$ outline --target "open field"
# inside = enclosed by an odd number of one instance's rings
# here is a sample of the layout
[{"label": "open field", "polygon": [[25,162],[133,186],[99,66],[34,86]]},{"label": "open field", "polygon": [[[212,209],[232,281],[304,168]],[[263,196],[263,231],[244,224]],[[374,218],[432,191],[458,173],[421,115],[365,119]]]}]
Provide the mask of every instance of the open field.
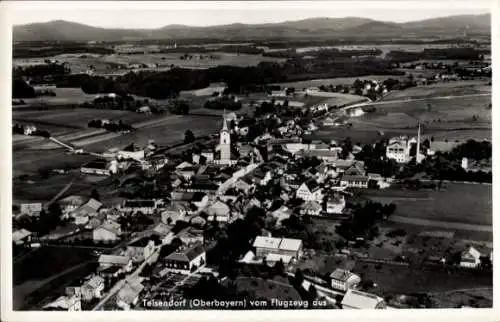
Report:
[{"label": "open field", "polygon": [[[93,177],[91,177],[80,175],[78,170],[63,175],[54,173],[50,174],[48,178],[42,178],[38,175],[34,175],[26,180],[16,179],[13,180],[13,199],[25,202],[29,201],[33,202],[34,201],[46,202],[56,196],[65,186],[71,182],[73,183],[63,196],[77,194],[89,195],[91,190],[97,186],[95,185],[105,185],[108,181],[102,180],[98,182],[94,182]],[[43,165],[35,165],[32,170],[33,174],[39,169],[53,167],[57,167],[60,165],[53,163],[57,161],[55,160],[49,163],[51,164]],[[73,160],[76,162],[84,160],[83,158]],[[72,166],[68,162],[66,166]]]},{"label": "open field", "polygon": [[442,308],[452,308],[461,305],[471,306],[475,304],[479,307],[483,308],[492,307],[493,303],[493,287],[487,287],[485,288],[475,288],[463,289],[455,291],[433,293],[431,297],[434,302],[435,302],[437,307]]},{"label": "open field", "polygon": [[472,224],[473,225],[492,226],[492,186],[486,185],[477,185],[452,183],[448,183],[443,191],[419,191],[397,190],[394,189],[377,191],[371,190],[362,194],[370,199],[384,203],[392,202],[397,205],[396,211],[393,215],[403,217],[425,219],[444,222]]},{"label": "open field", "polygon": [[370,280],[379,285],[369,291],[382,296],[420,292],[441,292],[451,290],[464,288],[487,287],[492,287],[492,276],[490,275],[466,271],[461,271],[448,274],[446,271],[439,269],[432,269],[420,267],[408,267],[384,264],[376,264],[357,261],[352,271],[364,280]]},{"label": "open field", "polygon": [[336,78],[316,79],[303,81],[289,82],[278,83],[275,85],[279,85],[282,87],[293,87],[297,89],[301,89],[311,87],[317,87],[321,85],[326,85],[324,86],[333,85],[352,85],[356,79],[365,80],[373,80],[382,81],[391,78],[398,79],[402,79],[406,76],[398,75],[368,75],[370,76],[352,77],[340,77]]},{"label": "open field", "polygon": [[[35,98],[24,98],[23,101],[28,105],[38,105],[43,102],[48,107],[54,105],[75,104],[79,104],[92,101],[97,95],[91,94],[87,94],[82,91],[81,88],[58,88],[54,86],[43,86],[39,87],[35,86],[35,89],[46,89],[55,92],[56,96],[43,96]],[[25,105],[18,106],[13,106],[13,110],[21,110],[25,108]]]},{"label": "open field", "polygon": [[[123,54],[102,55],[88,54],[66,54],[43,58],[21,59],[13,59],[13,65],[26,65],[39,63],[43,63],[45,59],[57,60],[61,63],[65,62],[69,64],[72,73],[79,73],[86,72],[89,66],[93,65],[97,74],[107,74],[121,71],[126,72],[128,70],[118,69],[116,65],[128,66],[134,64],[156,65],[169,69],[171,65],[184,68],[208,68],[220,65],[228,65],[244,67],[249,66],[254,66],[263,61],[280,61],[284,59],[266,57],[259,55],[223,53],[217,52],[198,54],[200,53],[188,53],[194,58],[190,59],[180,59],[185,53],[167,53],[133,54],[129,55]],[[198,58],[202,55],[203,59]],[[212,60],[209,56],[213,56]]]},{"label": "open field", "polygon": [[461,95],[474,94],[491,93],[493,87],[486,85],[488,81],[478,81],[453,81],[409,88],[402,91],[394,91],[388,94],[384,99],[384,101],[404,99],[421,98],[427,98],[437,96],[446,96]]},{"label": "open field", "polygon": [[[93,255],[88,250],[63,248],[42,247],[32,252],[13,264],[13,281],[14,285],[18,285],[30,280],[39,281],[49,278],[62,272],[65,270],[89,260],[93,259]],[[34,266],[38,269],[33,269]]]}]

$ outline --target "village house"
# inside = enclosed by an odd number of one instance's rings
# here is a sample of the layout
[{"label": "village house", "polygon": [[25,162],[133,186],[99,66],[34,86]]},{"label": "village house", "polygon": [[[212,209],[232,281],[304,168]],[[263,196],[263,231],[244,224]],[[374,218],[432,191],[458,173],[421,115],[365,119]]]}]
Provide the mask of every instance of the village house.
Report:
[{"label": "village house", "polygon": [[321,214],[322,208],[321,204],[319,202],[312,200],[310,200],[301,205],[300,209],[300,213],[303,215],[319,216]]},{"label": "village house", "polygon": [[81,290],[82,299],[86,301],[90,301],[94,298],[101,298],[103,290],[104,290],[104,278],[100,276],[96,275],[82,285]]},{"label": "village house", "polygon": [[39,216],[39,215],[42,210],[42,203],[22,203],[20,206],[20,213],[23,215],[27,215],[31,217],[35,217]]},{"label": "village house", "polygon": [[99,214],[99,210],[102,206],[102,203],[94,199],[89,199],[86,203],[74,210],[69,213],[70,217],[74,218],[76,225],[86,225],[89,221],[90,218],[95,216]]},{"label": "village house", "polygon": [[160,200],[126,200],[120,208],[121,211],[125,213],[135,213],[140,212],[147,215],[153,214],[158,207],[162,205],[162,201]]},{"label": "village house", "polygon": [[340,184],[342,187],[353,188],[368,188],[368,185],[369,179],[367,176],[351,175],[343,175]]},{"label": "village house", "polygon": [[230,207],[226,204],[219,200],[218,200],[207,208],[206,212],[208,215],[207,221],[212,222],[212,221],[225,222],[229,222],[230,220],[231,215],[231,211]]},{"label": "village house", "polygon": [[470,246],[468,248],[461,253],[461,257],[459,265],[462,267],[467,268],[478,268],[481,264],[481,257],[489,257],[491,261],[492,259],[492,251],[490,250],[483,250],[485,249],[478,250],[478,247]]},{"label": "village house", "polygon": [[186,207],[178,203],[171,203],[161,214],[161,219],[162,223],[174,226],[177,221],[184,220],[186,219],[186,213],[187,215]]},{"label": "village house", "polygon": [[132,270],[132,266],[133,264],[131,259],[129,256],[111,255],[101,254],[98,259],[99,267],[99,271],[101,271],[111,267],[118,267],[123,272],[129,272]]},{"label": "village house", "polygon": [[204,243],[204,239],[203,230],[196,229],[192,227],[187,227],[177,234],[176,238],[180,239],[184,245],[189,246],[193,245],[194,244],[202,244]]},{"label": "village house", "polygon": [[116,299],[116,303],[121,309],[125,310],[129,310],[138,304],[140,295],[144,288],[144,286],[139,279],[131,282],[126,281],[124,286],[118,293]]},{"label": "village house", "polygon": [[388,159],[392,159],[399,163],[406,163],[410,161],[410,155],[411,143],[416,143],[404,136],[399,137],[391,138],[386,148],[386,156]]},{"label": "village house", "polygon": [[272,254],[285,255],[291,256],[297,259],[302,255],[302,241],[298,239],[283,238],[267,237],[261,236],[257,236],[252,246],[256,249],[255,253],[257,257],[265,258],[268,254]]},{"label": "village house", "polygon": [[152,260],[151,256],[154,252],[155,248],[155,242],[148,237],[144,237],[139,239],[132,243],[127,246],[126,255],[131,258],[134,263],[140,263],[146,260],[150,261]]},{"label": "village house", "polygon": [[235,182],[234,187],[237,191],[242,191],[243,193],[248,194],[255,188],[255,185],[249,180],[244,177],[239,179]]},{"label": "village house", "polygon": [[107,220],[99,226],[93,230],[93,238],[94,242],[115,242],[120,239],[121,231],[121,227],[119,223],[109,220]]},{"label": "village house", "polygon": [[145,150],[141,148],[134,144],[130,144],[130,145],[119,151],[118,150],[117,158],[120,159],[131,159],[139,161],[143,160],[145,156]]},{"label": "village house", "polygon": [[32,232],[29,231],[23,228],[15,231],[12,234],[12,240],[15,245],[27,245],[29,244],[31,240]]},{"label": "village house", "polygon": [[336,269],[330,274],[331,284],[331,288],[342,291],[346,291],[349,289],[355,289],[361,281],[360,277],[346,270],[340,269]]},{"label": "village house", "polygon": [[205,266],[206,260],[206,254],[204,249],[202,245],[198,244],[189,248],[187,247],[182,247],[176,251],[169,255],[164,259],[165,267],[164,271],[185,274],[189,274],[201,267]]},{"label": "village house", "polygon": [[358,291],[359,290],[348,289],[341,303],[342,309],[385,309],[386,305],[385,301],[381,298],[375,295],[369,293]]},{"label": "village house", "polygon": [[81,294],[78,293],[71,296],[66,295],[62,296],[61,296],[54,301],[44,306],[43,309],[45,311],[81,311]]},{"label": "village house", "polygon": [[305,201],[309,200],[313,200],[320,201],[323,199],[322,189],[321,188],[315,180],[310,180],[300,185],[296,192],[296,197],[299,199],[305,200]]},{"label": "village house", "polygon": [[118,169],[118,164],[114,159],[114,162],[109,162],[105,160],[96,160],[87,163],[81,166],[80,171],[84,174],[95,175],[99,175],[110,176],[113,174],[117,173]]},{"label": "village house", "polygon": [[327,197],[326,202],[325,204],[326,208],[325,210],[327,214],[341,214],[343,211],[346,205],[345,197],[341,194],[337,193],[334,194]]}]

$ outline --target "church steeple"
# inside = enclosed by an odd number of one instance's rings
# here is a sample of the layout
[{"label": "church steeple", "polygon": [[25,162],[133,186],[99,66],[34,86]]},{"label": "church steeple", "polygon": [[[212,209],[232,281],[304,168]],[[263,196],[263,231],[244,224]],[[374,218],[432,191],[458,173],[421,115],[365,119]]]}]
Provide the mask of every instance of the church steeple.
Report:
[{"label": "church steeple", "polygon": [[224,108],[223,115],[223,124],[222,131],[224,131],[229,132],[229,128],[228,130],[226,115],[225,110]]}]

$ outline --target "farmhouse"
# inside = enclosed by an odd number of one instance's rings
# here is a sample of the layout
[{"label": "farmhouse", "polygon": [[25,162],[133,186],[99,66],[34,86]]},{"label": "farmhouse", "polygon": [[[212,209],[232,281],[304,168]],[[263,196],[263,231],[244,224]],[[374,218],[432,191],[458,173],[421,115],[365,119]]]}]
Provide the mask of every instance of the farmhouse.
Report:
[{"label": "farmhouse", "polygon": [[85,174],[96,175],[102,175],[109,176],[117,172],[117,170],[114,163],[108,162],[104,160],[96,160],[87,163],[83,165],[80,169],[81,172]]},{"label": "farmhouse", "polygon": [[82,299],[86,300],[87,301],[91,300],[94,298],[101,298],[102,292],[104,289],[104,278],[100,276],[93,276],[93,277],[82,285],[81,289]]},{"label": "farmhouse", "polygon": [[[461,257],[460,264],[461,267],[470,268],[478,268],[481,263],[481,258],[483,255],[479,250],[472,246],[469,247],[469,248],[461,253]],[[488,254],[486,254],[483,256],[488,256]]]},{"label": "farmhouse", "polygon": [[24,229],[17,230],[12,233],[12,240],[14,244],[18,245],[29,244],[29,241],[30,243],[32,233],[29,231],[23,228]]},{"label": "farmhouse", "polygon": [[261,236],[257,236],[252,246],[256,249],[256,256],[263,258],[270,254],[288,255],[293,257],[297,259],[301,256],[302,252],[302,241],[297,239],[281,238],[267,237]]},{"label": "farmhouse", "polygon": [[54,301],[44,306],[43,309],[45,311],[57,310],[64,311],[81,311],[81,296],[80,294],[76,294],[72,296],[62,296],[58,298]]},{"label": "farmhouse", "polygon": [[155,242],[148,237],[144,237],[128,245],[127,248],[126,253],[128,257],[132,258],[132,261],[139,263],[148,260],[148,261],[152,260],[151,256],[154,252],[155,246]]},{"label": "farmhouse", "polygon": [[332,288],[342,291],[346,291],[350,289],[356,288],[361,281],[360,277],[346,270],[341,269],[337,269],[330,274],[331,284]]},{"label": "farmhouse", "polygon": [[109,220],[108,220],[104,222],[104,223],[93,230],[93,239],[96,243],[98,241],[111,242],[115,242],[120,239],[121,231],[121,225],[116,222]]},{"label": "farmhouse", "polygon": [[411,144],[417,141],[411,140],[404,136],[399,137],[391,138],[386,148],[386,157],[394,160],[399,163],[406,163],[410,161],[410,152]]},{"label": "farmhouse", "polygon": [[137,304],[139,300],[139,294],[143,291],[144,287],[138,279],[132,282],[126,281],[124,287],[118,292],[116,300],[117,305],[124,310],[129,310]]},{"label": "farmhouse", "polygon": [[40,203],[24,203],[20,205],[20,213],[24,215],[35,216],[39,216],[40,213],[42,209],[42,204]]},{"label": "farmhouse", "polygon": [[219,200],[214,203],[208,207],[206,211],[208,215],[207,221],[229,222],[230,216],[231,211],[228,205]]},{"label": "farmhouse", "polygon": [[353,188],[368,188],[368,183],[369,179],[367,176],[353,175],[343,175],[340,184],[342,187]]},{"label": "farmhouse", "polygon": [[184,245],[189,246],[195,244],[203,244],[204,242],[203,230],[194,229],[193,227],[188,227],[178,233],[176,237],[180,239]]},{"label": "farmhouse", "polygon": [[139,161],[143,160],[145,155],[145,151],[134,144],[131,144],[123,149],[123,150],[118,151],[117,155],[118,159],[133,159]]},{"label": "farmhouse", "polygon": [[127,256],[113,255],[106,255],[104,254],[99,256],[98,261],[100,270],[106,269],[110,267],[119,267],[122,271],[127,272],[131,271],[132,267],[132,262],[131,258]]},{"label": "farmhouse", "polygon": [[386,305],[385,301],[381,298],[375,295],[369,293],[358,291],[359,290],[348,289],[341,303],[343,309],[385,309]]},{"label": "farmhouse", "polygon": [[[174,272],[184,274],[189,274],[199,268],[204,266],[206,262],[206,254],[204,249],[202,245],[198,244],[190,248],[182,248],[173,253],[169,255],[164,259],[166,268],[164,270],[166,272]],[[160,275],[164,274],[163,270]]]},{"label": "farmhouse", "polygon": [[303,200],[312,200],[321,201],[323,198],[322,190],[321,188],[315,180],[310,180],[300,185],[296,192],[296,197]]}]

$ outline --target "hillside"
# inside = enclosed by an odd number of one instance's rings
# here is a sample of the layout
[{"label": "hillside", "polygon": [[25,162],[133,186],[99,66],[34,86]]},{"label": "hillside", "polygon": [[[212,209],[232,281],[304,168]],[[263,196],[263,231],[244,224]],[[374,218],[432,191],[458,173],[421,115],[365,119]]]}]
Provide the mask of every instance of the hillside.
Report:
[{"label": "hillside", "polygon": [[155,39],[185,39],[189,38],[206,39],[237,40],[261,40],[271,38],[286,38],[295,39],[309,37],[319,38],[352,37],[396,37],[400,38],[409,37],[455,37],[462,34],[465,30],[478,34],[490,35],[490,14],[482,15],[467,15],[446,17],[403,23],[382,22],[364,18],[353,17],[341,18],[315,18],[296,21],[288,21],[279,23],[259,24],[252,25],[235,23],[236,24],[204,27],[195,27],[180,25],[169,25],[155,29],[111,29],[95,27],[77,23],[60,20],[43,23],[35,23],[26,25],[14,26],[13,35],[14,41],[115,41]]}]

